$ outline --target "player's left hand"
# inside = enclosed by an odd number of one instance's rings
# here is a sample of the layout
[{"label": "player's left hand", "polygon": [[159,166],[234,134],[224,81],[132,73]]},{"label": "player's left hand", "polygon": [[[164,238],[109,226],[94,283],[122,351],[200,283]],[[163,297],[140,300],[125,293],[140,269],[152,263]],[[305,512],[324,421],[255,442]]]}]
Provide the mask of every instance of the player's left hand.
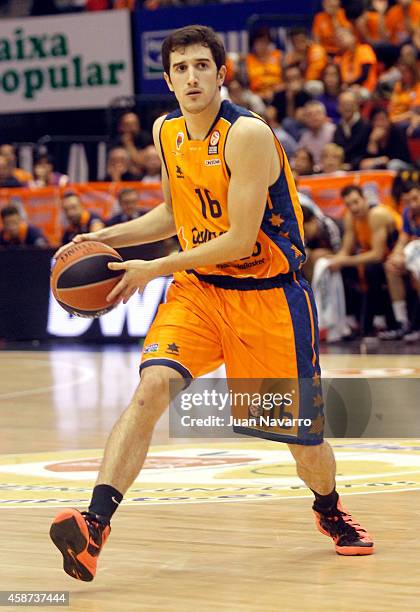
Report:
[{"label": "player's left hand", "polygon": [[138,260],[131,260],[123,263],[113,262],[108,264],[108,268],[112,270],[121,270],[126,271],[119,282],[107,296],[107,301],[112,302],[117,300],[126,304],[136,291],[142,292],[147,283],[158,275],[154,261]]},{"label": "player's left hand", "polygon": [[335,255],[330,258],[329,259],[329,267],[332,272],[336,272],[340,270],[347,265],[348,265],[348,257],[345,255]]}]

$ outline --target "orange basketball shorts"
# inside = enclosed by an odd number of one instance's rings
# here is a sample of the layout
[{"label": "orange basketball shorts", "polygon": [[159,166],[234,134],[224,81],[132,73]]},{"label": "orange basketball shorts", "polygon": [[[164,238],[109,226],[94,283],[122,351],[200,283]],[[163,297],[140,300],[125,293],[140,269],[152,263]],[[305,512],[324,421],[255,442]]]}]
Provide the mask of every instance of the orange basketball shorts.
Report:
[{"label": "orange basketball shorts", "polygon": [[[162,365],[170,367],[189,380],[213,371],[224,362],[228,379],[292,379],[300,386],[300,400],[295,407],[293,417],[297,420],[311,420],[311,426],[298,425],[283,430],[245,430],[240,433],[286,442],[302,444],[318,444],[322,442],[324,421],[318,352],[318,334],[316,309],[311,289],[307,281],[295,273],[271,279],[231,279],[232,285],[225,277],[219,281],[216,277],[199,278],[194,273],[184,272],[176,275],[169,289],[166,302],[159,307],[156,317],[145,339],[140,372],[149,366]],[[223,285],[216,286],[213,281]]]}]

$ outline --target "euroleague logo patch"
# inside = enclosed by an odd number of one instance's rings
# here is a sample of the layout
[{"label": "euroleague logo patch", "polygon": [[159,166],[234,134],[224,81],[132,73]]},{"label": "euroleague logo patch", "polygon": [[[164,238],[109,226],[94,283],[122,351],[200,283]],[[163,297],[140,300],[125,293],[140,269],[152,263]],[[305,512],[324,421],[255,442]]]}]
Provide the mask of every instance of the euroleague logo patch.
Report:
[{"label": "euroleague logo patch", "polygon": [[184,141],[184,133],[182,132],[178,132],[176,139],[176,149],[179,151]]},{"label": "euroleague logo patch", "polygon": [[213,155],[218,154],[218,147],[220,139],[220,133],[218,130],[214,130],[211,135],[210,137],[208,149],[208,153],[209,155]]}]

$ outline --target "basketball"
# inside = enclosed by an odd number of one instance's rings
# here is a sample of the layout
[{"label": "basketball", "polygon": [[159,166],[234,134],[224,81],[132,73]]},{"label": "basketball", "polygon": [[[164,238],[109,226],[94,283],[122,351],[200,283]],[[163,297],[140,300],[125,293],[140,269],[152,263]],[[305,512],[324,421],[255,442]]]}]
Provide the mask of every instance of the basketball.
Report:
[{"label": "basketball", "polygon": [[74,315],[82,317],[95,318],[107,313],[115,307],[116,302],[110,303],[105,300],[107,296],[123,275],[123,271],[113,271],[108,269],[108,262],[121,262],[122,258],[114,249],[102,243],[94,241],[87,241],[76,244],[72,244],[58,256],[51,275],[51,289],[56,300],[65,310]]}]

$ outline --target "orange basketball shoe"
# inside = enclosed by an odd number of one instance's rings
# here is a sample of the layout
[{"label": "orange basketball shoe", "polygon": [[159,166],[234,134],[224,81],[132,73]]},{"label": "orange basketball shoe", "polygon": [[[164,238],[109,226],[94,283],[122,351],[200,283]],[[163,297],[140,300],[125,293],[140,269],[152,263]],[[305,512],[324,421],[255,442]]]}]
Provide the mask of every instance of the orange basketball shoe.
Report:
[{"label": "orange basketball shoe", "polygon": [[112,529],[107,521],[98,515],[88,512],[81,512],[70,508],[58,514],[55,518],[50,529],[50,536],[53,542],[63,555],[63,569],[67,574],[76,579],[84,581],[92,581],[95,576],[98,556]]},{"label": "orange basketball shoe", "polygon": [[368,555],[374,553],[374,543],[366,530],[360,526],[342,506],[340,499],[337,500],[337,509],[329,513],[325,514],[318,511],[313,507],[316,525],[320,532],[332,538],[335,544],[335,549],[338,554],[343,555]]}]

